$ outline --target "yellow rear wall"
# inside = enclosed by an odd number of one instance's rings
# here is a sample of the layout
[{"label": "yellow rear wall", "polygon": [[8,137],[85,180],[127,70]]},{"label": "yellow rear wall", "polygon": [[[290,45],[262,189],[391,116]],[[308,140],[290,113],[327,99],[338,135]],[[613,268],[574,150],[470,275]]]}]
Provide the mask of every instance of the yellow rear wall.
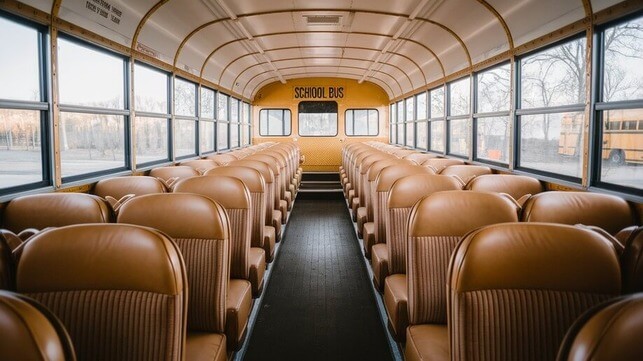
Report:
[{"label": "yellow rear wall", "polygon": [[[305,78],[301,79],[288,80],[286,84],[278,82],[267,85],[258,92],[253,102],[253,144],[265,142],[297,142],[306,160],[303,166],[304,171],[337,171],[341,161],[341,149],[344,144],[374,140],[388,142],[388,122],[389,116],[388,106],[389,100],[387,94],[377,85],[367,82],[360,84],[355,80],[334,78]],[[334,137],[305,137],[299,136],[298,121],[298,102],[309,100],[332,100],[338,102],[338,135]],[[347,109],[367,109],[377,109],[379,116],[379,135],[372,137],[362,137],[346,136],[345,131],[344,115]],[[283,108],[290,109],[292,115],[291,136],[275,137],[263,137],[259,135],[259,111],[265,108]],[[344,97],[340,99],[294,99],[294,90],[295,86],[303,86],[344,87]]]}]

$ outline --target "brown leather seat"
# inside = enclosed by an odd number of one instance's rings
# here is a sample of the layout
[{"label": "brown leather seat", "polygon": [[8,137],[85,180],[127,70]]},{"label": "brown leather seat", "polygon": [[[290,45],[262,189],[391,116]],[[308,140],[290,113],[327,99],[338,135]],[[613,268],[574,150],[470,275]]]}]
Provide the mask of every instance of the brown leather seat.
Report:
[{"label": "brown leather seat", "polygon": [[573,225],[578,224],[600,227],[612,235],[616,234],[622,229],[635,223],[633,213],[627,202],[622,198],[610,195],[596,193],[582,192],[550,191],[537,194],[529,198],[524,205],[521,220],[525,222],[547,222]]},{"label": "brown leather seat", "polygon": [[188,166],[194,169],[201,174],[202,174],[210,169],[215,168],[222,165],[212,159],[196,159],[192,160],[184,161],[179,164],[182,166]]},{"label": "brown leather seat", "polygon": [[640,226],[633,230],[624,244],[624,249],[620,257],[622,276],[622,291],[626,294],[639,292],[643,292],[643,226]]},{"label": "brown leather seat", "polygon": [[232,153],[226,153],[224,154],[214,154],[206,156],[205,159],[207,159],[212,160],[221,165],[224,166],[233,161],[238,160],[238,157],[236,156]]},{"label": "brown leather seat", "polygon": [[6,291],[0,291],[0,336],[0,359],[5,360],[38,361],[75,361],[76,357],[70,337],[60,321],[47,309],[33,300],[25,296]]},{"label": "brown leather seat", "polygon": [[191,177],[201,175],[198,171],[191,167],[187,166],[167,166],[161,167],[154,168],[150,170],[149,176],[157,178],[165,183],[167,189],[171,190],[173,184],[179,179]]},{"label": "brown leather seat", "polygon": [[[184,345],[186,334],[185,324],[187,312],[187,281],[185,267],[179,249],[169,237],[155,230],[138,226],[117,224],[84,224],[51,229],[37,234],[26,243],[17,271],[17,290],[41,303],[60,319],[71,337],[79,360],[181,360],[185,358]],[[204,316],[207,309],[198,315],[203,322],[210,318]]]},{"label": "brown leather seat", "polygon": [[285,199],[285,190],[284,183],[282,179],[285,175],[277,157],[276,156],[264,153],[257,153],[245,159],[252,160],[256,160],[261,161],[269,165],[275,176],[275,208],[281,216],[281,224],[285,224],[287,222],[288,212],[287,203]]},{"label": "brown leather seat", "polygon": [[111,209],[107,202],[98,196],[81,193],[61,193],[47,193],[18,197],[9,202],[3,213],[3,227],[15,233],[31,228],[39,230],[49,227],[59,227],[69,225],[87,223],[105,223],[110,222],[112,218]]},{"label": "brown leather seat", "polygon": [[524,197],[528,197],[540,193],[543,189],[541,183],[536,179],[531,177],[519,175],[487,174],[489,175],[481,175],[472,179],[466,186],[467,190],[505,193],[510,195],[513,199],[520,200]]},{"label": "brown leather seat", "polygon": [[135,196],[148,194],[163,193],[167,191],[165,183],[157,178],[149,176],[126,176],[122,177],[117,177],[100,180],[94,187],[93,192],[94,194],[107,200],[112,204],[112,208],[117,209],[120,205],[119,201],[125,200],[124,197],[132,195]]},{"label": "brown leather seat", "polygon": [[450,294],[449,300],[451,355],[453,359],[472,359],[474,355],[486,355],[491,359],[546,360],[554,359],[565,334],[576,319],[590,308],[620,293],[620,272],[616,252],[611,243],[597,233],[589,230],[567,225],[540,223],[510,223],[489,226],[470,233],[458,246],[451,260],[448,286]]},{"label": "brown leather seat", "polygon": [[464,165],[464,161],[459,159],[447,158],[429,158],[424,161],[421,165],[429,167],[435,171],[435,173],[439,173],[445,168],[454,165]]},{"label": "brown leather seat", "polygon": [[389,193],[391,188],[396,181],[404,177],[415,174],[433,174],[433,171],[425,167],[414,165],[403,164],[401,165],[392,165],[382,169],[375,181],[375,204],[374,208],[375,238],[378,242],[372,246],[370,251],[371,255],[371,263],[373,274],[373,282],[378,290],[383,291],[385,278],[388,276],[388,249],[387,242],[388,226],[387,222]]},{"label": "brown leather seat", "polygon": [[364,224],[370,221],[374,221],[371,218],[369,221],[368,208],[370,200],[370,183],[368,180],[368,172],[371,166],[377,161],[387,159],[393,159],[393,157],[380,151],[376,151],[363,159],[358,168],[356,173],[358,178],[357,182],[359,182],[359,192],[358,196],[360,201],[359,206],[356,211],[356,219],[359,238],[363,238],[363,228]]},{"label": "brown leather seat", "polygon": [[[408,223],[408,254],[406,272],[406,277],[400,273],[386,278],[385,306],[389,312],[389,321],[398,335],[402,335],[406,327],[405,318],[408,317],[408,323],[418,334],[428,324],[437,325],[447,329],[447,295],[445,285],[447,281],[448,263],[453,251],[461,238],[469,232],[483,226],[505,222],[516,222],[518,218],[518,207],[507,198],[499,194],[482,192],[466,192],[457,190],[433,193],[416,203],[412,210]],[[408,316],[405,312],[405,290],[408,290]],[[410,339],[406,343],[417,344],[417,340]],[[413,349],[406,347],[407,354]]]},{"label": "brown leather seat", "polygon": [[271,149],[264,151],[260,154],[272,156],[276,160],[280,170],[281,177],[280,177],[282,192],[281,191],[282,196],[281,200],[285,202],[286,208],[282,209],[282,213],[291,210],[292,207],[293,195],[291,191],[291,180],[289,172],[287,166],[287,161],[285,156],[279,151]]},{"label": "brown leather seat", "polygon": [[10,251],[14,250],[23,243],[23,239],[18,235],[13,232],[6,229],[0,229],[0,240],[2,240],[7,246]]},{"label": "brown leather seat", "polygon": [[[265,163],[260,161],[244,159],[230,163],[230,166],[238,166],[251,168],[257,170],[263,177],[265,184],[265,188],[263,200],[265,211],[264,236],[264,244],[267,242],[274,244],[280,240],[281,234],[281,214],[275,215],[275,198],[274,193],[276,188],[274,184],[275,180],[274,174],[270,167]],[[253,208],[254,216],[258,217],[262,216],[260,210]],[[272,258],[266,260],[272,263]]]},{"label": "brown leather seat", "polygon": [[476,165],[451,165],[441,170],[439,174],[456,177],[464,184],[468,184],[471,180],[479,176],[484,175],[488,175],[492,173],[491,169],[489,167]]},{"label": "brown leather seat", "polygon": [[419,164],[422,164],[429,159],[438,158],[442,157],[441,156],[436,154],[428,153],[413,153],[406,155],[402,158],[405,159],[410,160],[415,162]]},{"label": "brown leather seat", "polygon": [[634,295],[610,300],[591,309],[576,320],[566,335],[558,353],[557,361],[587,361],[591,360],[598,361],[618,360],[633,361],[643,359],[643,344],[640,337],[643,333],[643,294],[639,293]]},{"label": "brown leather seat", "polygon": [[12,232],[2,229],[0,233],[0,290],[15,290],[15,268],[14,259],[12,256],[12,248],[7,240],[12,236],[18,238]]},{"label": "brown leather seat", "polygon": [[264,282],[263,277],[266,269],[265,252],[261,246],[251,246],[252,212],[250,193],[244,183],[237,178],[219,175],[207,175],[209,176],[187,178],[177,182],[174,192],[199,194],[210,198],[225,208],[230,224],[230,251],[231,255],[230,268],[230,278],[250,281],[253,297],[258,297],[261,293]]}]

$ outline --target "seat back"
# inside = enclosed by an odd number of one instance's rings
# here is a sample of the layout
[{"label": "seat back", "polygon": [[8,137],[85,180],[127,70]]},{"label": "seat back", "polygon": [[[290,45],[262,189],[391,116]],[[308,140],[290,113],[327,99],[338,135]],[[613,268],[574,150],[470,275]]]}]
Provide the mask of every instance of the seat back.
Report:
[{"label": "seat back", "polygon": [[420,164],[424,163],[426,160],[441,157],[440,155],[429,153],[412,153],[407,155],[406,155],[402,158],[405,159],[410,160]]},{"label": "seat back", "polygon": [[265,225],[271,225],[274,209],[275,211],[275,177],[273,172],[269,166],[265,163],[260,161],[244,159],[230,163],[230,166],[238,166],[251,168],[260,172],[265,182],[265,207],[266,211],[265,218]]},{"label": "seat back", "polygon": [[78,359],[85,360],[181,360],[184,356],[187,281],[182,257],[176,244],[167,236],[155,230],[131,225],[111,224],[84,224],[51,229],[36,235],[26,243],[17,270],[17,291],[35,299],[53,312],[63,323],[73,341]]},{"label": "seat back", "polygon": [[486,174],[476,177],[467,183],[466,190],[493,192],[504,193],[508,194],[517,200],[518,200],[527,195],[534,195],[542,192],[542,184],[536,179],[531,177],[519,175]]},{"label": "seat back", "polygon": [[177,182],[174,192],[198,194],[209,198],[223,206],[227,214],[230,226],[229,247],[231,256],[230,267],[230,278],[247,280],[249,276],[249,269],[248,256],[251,245],[252,217],[250,193],[244,183],[237,178],[219,175],[206,175],[208,176],[187,178]]},{"label": "seat back", "polygon": [[632,293],[643,292],[643,226],[639,226],[630,234],[624,245],[624,250],[620,257],[622,276],[623,281],[622,286],[622,291],[627,294]]},{"label": "seat back", "polygon": [[434,170],[436,173],[440,173],[444,168],[454,165],[464,165],[464,161],[459,159],[447,158],[430,158],[425,160],[422,164],[423,166],[427,166]]},{"label": "seat back", "polygon": [[47,193],[18,197],[9,202],[4,211],[3,218],[3,227],[13,232],[18,233],[28,228],[34,228],[39,230],[49,227],[59,227],[69,225],[87,223],[109,223],[112,217],[111,210],[106,201],[97,196],[83,193],[61,193]]},{"label": "seat back", "polygon": [[283,177],[281,169],[279,166],[277,159],[273,156],[266,154],[256,153],[251,156],[246,158],[246,160],[255,160],[263,162],[267,164],[271,169],[275,177],[274,187],[275,207],[274,209],[278,209],[279,200],[284,199],[285,188],[281,186],[284,184],[281,180],[282,176]]},{"label": "seat back", "polygon": [[250,209],[252,213],[251,217],[252,221],[251,232],[251,245],[254,247],[263,247],[264,239],[264,227],[266,215],[265,201],[266,203],[265,183],[261,173],[252,168],[237,166],[228,166],[211,169],[205,173],[206,176],[213,175],[219,175],[233,177],[242,181],[247,188],[250,194]]},{"label": "seat back", "polygon": [[[374,221],[375,217],[374,208],[377,202],[376,180],[380,172],[385,168],[389,166],[396,165],[413,165],[413,162],[394,158],[389,158],[376,161],[372,164],[368,171],[367,181],[369,182],[368,188],[370,193],[366,195],[368,201],[365,203],[367,210],[367,216],[369,221]],[[379,243],[377,239],[375,243]]]},{"label": "seat back", "polygon": [[561,361],[574,360],[578,361],[639,360],[643,359],[643,345],[639,336],[643,333],[643,293],[611,300],[592,308],[575,321],[573,325],[567,333],[559,350],[557,360]]},{"label": "seat back", "polygon": [[355,195],[359,197],[360,202],[360,206],[366,207],[367,201],[368,196],[370,196],[370,184],[368,181],[368,171],[374,162],[385,159],[392,159],[390,156],[374,149],[373,152],[363,159],[359,165],[356,171],[357,182],[359,183],[359,193]]},{"label": "seat back", "polygon": [[574,321],[588,309],[620,293],[620,272],[616,253],[611,243],[596,232],[572,226],[546,223],[510,223],[489,226],[470,233],[458,246],[451,260],[449,280],[450,300],[450,341],[452,358],[456,360],[474,359],[474,355],[488,355],[489,359],[553,360],[565,334]]},{"label": "seat back", "polygon": [[516,205],[507,198],[495,193],[465,192],[456,190],[433,193],[416,203],[411,212],[408,225],[408,248],[407,271],[409,318],[410,324],[421,324],[426,323],[447,324],[447,295],[446,290],[448,263],[453,251],[461,238],[469,232],[483,226],[497,223],[518,221],[518,210]]},{"label": "seat back", "polygon": [[374,183],[375,187],[375,192],[373,208],[374,208],[375,238],[377,243],[383,243],[387,242],[387,224],[388,204],[389,193],[392,186],[397,180],[409,175],[416,174],[433,174],[434,172],[429,168],[417,165],[402,164],[398,165],[393,165],[383,168],[376,178]]},{"label": "seat back", "polygon": [[224,166],[233,161],[238,160],[238,157],[237,157],[231,153],[226,153],[224,154],[212,154],[205,157],[205,159],[207,159],[212,160],[221,165]]},{"label": "seat back", "polygon": [[483,175],[487,175],[492,173],[490,168],[485,166],[471,165],[450,165],[440,171],[440,174],[457,177],[459,179],[465,184],[477,177]]},{"label": "seat back", "polygon": [[12,256],[12,248],[7,239],[12,235],[17,238],[13,233],[2,229],[0,235],[0,290],[15,290],[15,267],[14,260]]},{"label": "seat back", "polygon": [[406,274],[407,245],[408,241],[407,224],[411,210],[418,201],[426,196],[440,191],[457,190],[461,189],[461,183],[454,178],[440,175],[428,174],[421,173],[403,177],[397,180],[390,189],[387,206],[387,243],[389,259],[388,264],[389,270],[389,274]]},{"label": "seat back", "polygon": [[100,180],[94,187],[93,192],[96,195],[103,198],[110,196],[118,200],[129,194],[137,195],[141,195],[158,193],[162,193],[166,192],[166,186],[162,181],[154,177],[148,176],[125,176],[123,177],[117,177]]},{"label": "seat back", "polygon": [[195,159],[184,161],[179,164],[182,166],[188,166],[196,170],[201,174],[205,173],[208,170],[220,166],[219,163],[212,159]]},{"label": "seat back", "polygon": [[605,194],[582,192],[550,191],[537,194],[529,198],[523,207],[522,222],[547,222],[573,225],[580,224],[599,227],[613,235],[617,233],[622,229],[635,223],[633,213],[627,202],[623,198]]},{"label": "seat back", "polygon": [[76,361],[76,356],[69,336],[62,324],[51,312],[41,305],[25,296],[6,291],[0,291],[0,335],[0,360],[46,361]]},{"label": "seat back", "polygon": [[157,229],[171,237],[176,242],[185,262],[189,287],[187,323],[188,331],[224,332],[225,316],[225,300],[230,272],[230,231],[229,222],[224,208],[216,202],[203,195],[183,193],[170,193],[136,197],[124,205],[118,217],[118,223],[142,226]]},{"label": "seat back", "polygon": [[157,178],[164,182],[166,185],[167,189],[171,189],[174,182],[179,179],[191,177],[201,175],[197,170],[191,167],[187,166],[166,166],[164,167],[160,167],[154,168],[150,170],[149,176]]}]

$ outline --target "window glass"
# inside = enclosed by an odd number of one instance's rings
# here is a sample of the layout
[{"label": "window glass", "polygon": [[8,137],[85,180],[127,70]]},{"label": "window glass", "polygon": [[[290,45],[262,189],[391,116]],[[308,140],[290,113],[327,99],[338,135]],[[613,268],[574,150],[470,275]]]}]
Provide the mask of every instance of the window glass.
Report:
[{"label": "window glass", "polygon": [[430,129],[431,133],[430,140],[430,150],[440,152],[444,152],[445,148],[444,139],[444,127],[445,121],[430,121]]},{"label": "window glass", "polygon": [[214,119],[214,101],[215,93],[213,90],[203,87],[201,89],[201,98],[200,103],[201,111],[200,118]]},{"label": "window glass", "polygon": [[416,122],[416,143],[417,141],[416,148],[417,148],[426,150],[428,145],[427,140],[427,123],[426,121]]},{"label": "window glass", "polygon": [[237,148],[240,146],[239,135],[239,123],[230,123],[230,148]]},{"label": "window glass", "polygon": [[[39,47],[39,41],[40,33],[34,28],[0,17],[0,34],[6,34],[0,37],[0,82],[0,99],[20,100],[29,101],[41,101],[40,86]],[[0,189],[4,187],[0,183]],[[5,86],[10,83],[12,86]]]},{"label": "window glass", "polygon": [[116,115],[102,115],[61,112],[60,121],[61,169],[63,178],[112,169],[124,167],[125,163],[124,126],[124,117]]},{"label": "window glass", "polygon": [[421,120],[427,119],[427,94],[428,93],[424,92],[417,95],[416,96],[416,105],[417,109],[416,110],[417,114],[416,115],[416,119]]},{"label": "window glass", "polygon": [[395,104],[391,104],[390,107],[389,118],[390,116],[390,123],[395,123],[396,121],[396,106]]},{"label": "window glass", "polygon": [[218,93],[217,98],[217,120],[221,120],[225,121],[229,120],[228,117],[228,96],[224,94],[220,93]]},{"label": "window glass", "polygon": [[470,81],[468,77],[451,83],[449,87],[450,111],[449,115],[452,116],[464,115],[469,114],[470,104]]},{"label": "window glass", "polygon": [[521,108],[532,108],[549,107],[576,104],[585,104],[585,76],[586,68],[585,57],[586,51],[585,36],[528,56],[520,60],[521,72]]},{"label": "window glass", "polygon": [[407,146],[414,147],[414,123],[412,122],[407,122],[406,125],[406,138],[405,145]]},{"label": "window glass", "polygon": [[169,134],[168,128],[169,120],[165,118],[136,117],[135,121],[136,137],[136,156],[137,164],[144,164],[152,162],[169,160],[168,138]]},{"label": "window glass", "polygon": [[243,102],[242,105],[242,116],[241,121],[244,123],[250,123],[250,104]]},{"label": "window glass", "polygon": [[405,112],[404,103],[403,101],[398,101],[396,105],[397,113],[396,121],[399,122],[403,122],[405,121],[404,112]]},{"label": "window glass", "polygon": [[469,155],[470,139],[471,139],[468,125],[470,120],[468,119],[458,119],[454,120],[449,120],[450,127],[449,132],[449,153],[452,154],[466,157]]},{"label": "window glass", "polygon": [[199,122],[200,130],[199,135],[200,143],[200,149],[202,153],[212,152],[215,151],[215,142],[214,144],[215,136],[215,122],[211,121],[206,121],[202,120]]},{"label": "window glass", "polygon": [[217,129],[217,149],[220,150],[224,150],[229,148],[228,139],[228,123],[224,122],[218,122]]},{"label": "window glass", "polygon": [[437,118],[444,117],[445,113],[444,112],[444,87],[440,87],[432,90],[430,92],[431,103],[430,116],[432,118]]},{"label": "window glass", "polygon": [[374,136],[378,135],[379,129],[379,113],[374,109],[348,109],[345,113],[346,135],[351,136]]},{"label": "window glass", "polygon": [[521,137],[520,146],[520,164],[525,167],[579,178],[581,177],[582,147],[583,142],[582,135],[584,120],[584,112],[572,112],[570,113],[562,113],[527,115],[520,116]]},{"label": "window glass", "polygon": [[299,103],[299,134],[302,136],[333,136],[337,135],[337,112],[338,106],[336,102],[332,101],[304,101]]},{"label": "window glass", "polygon": [[510,95],[511,73],[510,65],[506,64],[477,74],[477,113],[482,113],[504,111],[510,110]]},{"label": "window glass", "polygon": [[234,98],[230,98],[230,119],[228,120],[235,122],[239,122],[239,102],[238,100]]},{"label": "window glass", "polygon": [[0,109],[0,170],[0,189],[18,186],[26,184],[39,182],[43,180],[42,166],[43,162],[41,149],[42,145],[41,124],[41,111],[28,110]]},{"label": "window glass", "polygon": [[391,144],[395,144],[397,141],[397,125],[393,123],[391,123],[390,126],[390,142]]},{"label": "window glass", "polygon": [[175,115],[180,116],[196,116],[196,84],[187,81],[179,78],[175,78],[174,87],[175,91],[174,93]]},{"label": "window glass", "polygon": [[396,144],[403,145],[404,145],[405,141],[405,139],[404,135],[405,135],[404,131],[405,123],[397,123],[397,137]]},{"label": "window glass", "polygon": [[605,30],[603,40],[604,44],[603,93],[603,102],[643,99],[643,16],[611,27]]},{"label": "window glass", "polygon": [[135,64],[134,71],[134,81],[135,107],[137,111],[162,114],[169,114],[168,103],[168,75],[162,72],[140,64]]},{"label": "window glass", "polygon": [[291,113],[289,109],[260,109],[260,136],[287,136],[291,134]]},{"label": "window glass", "polygon": [[[617,110],[603,111],[603,123],[607,125],[603,128],[601,161],[601,181],[634,188],[639,189],[643,189],[643,167],[640,162],[643,158],[643,129],[642,127],[643,111],[642,107],[637,109]],[[622,128],[619,130],[618,126],[619,122],[623,124]],[[636,129],[637,122],[639,127]]]},{"label": "window glass", "polygon": [[508,162],[509,146],[509,117],[504,116],[502,117],[485,117],[477,119],[477,144],[476,157],[487,160],[506,164]]},{"label": "window glass", "polygon": [[58,80],[60,103],[62,104],[115,109],[125,109],[124,100],[125,88],[124,84],[125,70],[125,61],[121,58],[95,49],[61,37],[58,41]]},{"label": "window glass", "polygon": [[196,121],[192,120],[176,118],[175,121],[175,131],[174,135],[175,143],[175,157],[182,157],[196,154],[195,153],[196,143]]},{"label": "window glass", "polygon": [[405,99],[406,110],[406,114],[405,121],[411,121],[415,119],[414,112],[414,98],[412,97],[408,97],[410,98]]}]

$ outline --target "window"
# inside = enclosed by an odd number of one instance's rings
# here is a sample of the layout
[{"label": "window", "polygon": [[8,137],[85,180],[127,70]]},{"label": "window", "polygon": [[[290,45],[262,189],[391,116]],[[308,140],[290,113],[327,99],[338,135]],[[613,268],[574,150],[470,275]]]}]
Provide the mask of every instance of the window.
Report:
[{"label": "window", "polygon": [[136,148],[136,158],[137,166],[145,166],[170,160],[170,133],[169,129],[171,116],[169,106],[169,90],[170,78],[168,74],[139,63],[135,63],[134,70],[134,89],[136,117],[134,121]]},{"label": "window", "polygon": [[509,145],[510,140],[509,129],[510,120],[509,116],[510,101],[511,68],[509,64],[504,64],[476,74],[476,112],[474,116],[476,138],[475,159],[478,160],[495,162],[508,165]]},{"label": "window", "polygon": [[405,144],[405,129],[404,125],[405,117],[405,110],[404,101],[403,100],[396,102],[396,107],[397,113],[396,117],[397,123],[397,137],[396,144],[403,145]]},{"label": "window", "polygon": [[130,164],[125,151],[127,142],[128,116],[126,97],[126,86],[127,62],[124,58],[77,40],[65,37],[58,37],[58,77],[60,100],[59,136],[61,163],[61,175],[64,183],[94,175],[105,174],[115,170],[126,170]]},{"label": "window", "polygon": [[377,136],[379,133],[379,112],[375,109],[348,109],[345,113],[345,134],[348,136]]},{"label": "window", "polygon": [[453,82],[448,85],[449,112],[447,117],[448,123],[448,150],[449,154],[465,157],[469,157],[470,144],[471,140],[470,133],[470,80],[469,77]]},{"label": "window", "polygon": [[338,107],[337,102],[331,101],[301,101],[298,106],[299,116],[299,135],[304,136],[336,136],[338,131],[337,126],[337,117]]},{"label": "window", "polygon": [[260,120],[259,124],[260,136],[287,136],[291,135],[291,111],[288,109],[260,109],[259,116]]},{"label": "window", "polygon": [[238,99],[230,97],[230,148],[238,148],[240,145],[240,135],[239,131],[240,123],[240,102]]},{"label": "window", "polygon": [[229,136],[228,132],[229,128],[228,108],[229,96],[219,92],[217,95],[217,150],[224,150],[229,149]]},{"label": "window", "polygon": [[[2,172],[0,179],[0,194],[50,185],[47,127],[48,105],[44,83],[45,73],[43,66],[38,60],[46,45],[46,34],[44,28],[33,26],[26,22],[6,18],[0,12],[0,34],[11,34],[11,36],[0,36],[0,85],[0,121],[0,165]],[[21,101],[8,108],[2,104],[6,100]]]},{"label": "window", "polygon": [[415,108],[414,101],[414,97],[410,97],[405,99],[405,124],[406,122],[405,129],[405,141],[404,145],[410,147],[414,147],[414,136],[415,138],[414,129],[414,123],[415,117],[414,106]]},{"label": "window", "polygon": [[216,150],[215,143],[215,105],[214,101],[215,97],[215,91],[201,86],[201,93],[200,108],[201,110],[199,120],[199,144],[201,153],[211,153]]},{"label": "window", "polygon": [[643,106],[643,47],[640,42],[643,35],[643,15],[635,18],[608,25],[599,33],[600,51],[599,57],[603,59],[599,64],[598,72],[602,75],[602,82],[599,86],[601,93],[596,105],[597,130],[599,134],[595,144],[600,144],[595,153],[597,159],[592,181],[603,187],[632,192],[640,192],[643,187]]},{"label": "window", "polygon": [[196,84],[180,78],[175,78],[174,85],[175,121],[174,133],[175,147],[175,158],[184,158],[196,155],[197,123],[198,118],[196,116],[197,109],[196,102],[197,86]]},{"label": "window", "polygon": [[390,105],[389,116],[389,128],[390,126],[389,135],[389,142],[394,145],[397,141],[397,137],[396,116],[396,103],[395,105],[394,103]]},{"label": "window", "polygon": [[429,150],[442,153],[445,151],[445,133],[444,129],[445,121],[445,94],[444,87],[432,89],[429,93],[430,102],[429,123],[429,131],[430,135],[429,140]]},{"label": "window", "polygon": [[242,121],[241,127],[242,129],[242,146],[250,146],[252,138],[251,135],[251,121],[250,123],[251,115],[251,109],[249,103],[243,102],[242,105],[241,121]]},{"label": "window", "polygon": [[519,105],[516,111],[518,122],[519,143],[517,164],[519,168],[525,168],[568,178],[573,181],[580,182],[582,167],[582,130],[584,126],[585,92],[585,37],[577,38],[524,57],[519,60],[520,77],[519,82]]}]

